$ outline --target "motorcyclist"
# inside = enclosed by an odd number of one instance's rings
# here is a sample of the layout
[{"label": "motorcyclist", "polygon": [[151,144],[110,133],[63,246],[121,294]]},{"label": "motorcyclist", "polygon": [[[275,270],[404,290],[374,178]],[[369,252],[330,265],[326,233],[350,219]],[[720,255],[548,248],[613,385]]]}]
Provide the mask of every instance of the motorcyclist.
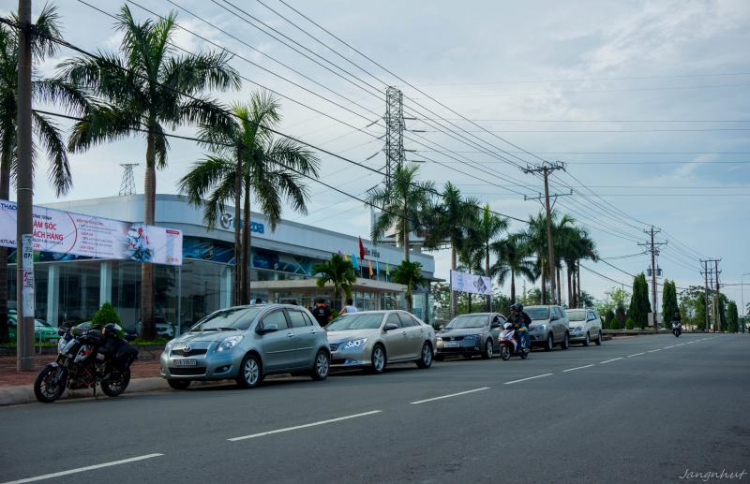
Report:
[{"label": "motorcyclist", "polygon": [[531,318],[523,310],[523,305],[519,303],[515,303],[510,306],[510,321],[514,326],[518,338],[523,347],[528,348],[529,346],[529,338],[528,329],[531,323]]},{"label": "motorcyclist", "polygon": [[681,329],[681,316],[679,312],[680,311],[675,311],[674,315],[672,319],[672,325],[673,333],[679,326]]}]

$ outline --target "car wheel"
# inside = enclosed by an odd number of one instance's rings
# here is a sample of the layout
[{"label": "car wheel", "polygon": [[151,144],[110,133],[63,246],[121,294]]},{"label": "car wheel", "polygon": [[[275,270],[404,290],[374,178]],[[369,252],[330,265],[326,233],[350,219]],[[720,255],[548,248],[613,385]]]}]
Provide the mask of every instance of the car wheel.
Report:
[{"label": "car wheel", "polygon": [[248,354],[244,358],[241,363],[238,376],[236,381],[239,386],[243,388],[254,388],[259,385],[263,378],[262,366],[258,357],[252,354]]},{"label": "car wheel", "polygon": [[319,350],[316,356],[313,369],[311,376],[313,380],[322,381],[326,379],[328,375],[330,366],[330,358],[327,352],[323,350]]},{"label": "car wheel", "polygon": [[548,333],[547,341],[545,347],[545,351],[552,351],[554,348],[554,339],[552,333]]},{"label": "car wheel", "polygon": [[430,367],[432,363],[433,357],[433,351],[432,347],[429,343],[425,342],[422,347],[419,360],[417,360],[417,366],[422,369],[426,369]]},{"label": "car wheel", "polygon": [[595,340],[595,344],[599,346],[602,344],[603,339],[601,331],[601,329],[598,333],[597,339]]},{"label": "car wheel", "polygon": [[385,369],[387,362],[387,358],[385,350],[382,345],[378,344],[373,349],[371,359],[371,372],[378,374],[382,373]]},{"label": "car wheel", "polygon": [[173,389],[178,390],[183,390],[188,388],[192,382],[188,380],[168,379],[167,382],[169,386]]},{"label": "car wheel", "polygon": [[484,351],[482,354],[482,358],[485,359],[492,359],[494,352],[492,339],[488,339],[486,342]]},{"label": "car wheel", "polygon": [[565,350],[569,349],[570,345],[570,342],[569,335],[566,331],[562,344],[560,345],[561,349]]},{"label": "car wheel", "polygon": [[584,343],[583,341],[583,346],[588,347],[590,344],[590,335],[587,331],[585,338]]}]

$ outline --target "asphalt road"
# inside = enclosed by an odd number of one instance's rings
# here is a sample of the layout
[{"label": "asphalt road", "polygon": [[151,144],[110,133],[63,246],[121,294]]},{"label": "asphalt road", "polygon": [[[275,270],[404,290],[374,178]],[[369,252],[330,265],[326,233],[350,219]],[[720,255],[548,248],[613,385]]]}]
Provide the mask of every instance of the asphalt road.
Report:
[{"label": "asphalt road", "polygon": [[43,481],[120,483],[265,482],[576,482],[750,482],[750,475],[731,474],[750,471],[750,336],[684,334],[679,339],[664,335],[631,338],[549,353],[534,351],[528,360],[450,360],[421,371],[414,365],[392,366],[382,375],[367,375],[356,372],[333,375],[323,383],[300,377],[269,381],[256,390],[240,390],[230,385],[197,387],[183,392],[168,392],[0,408],[0,483],[56,475]]}]

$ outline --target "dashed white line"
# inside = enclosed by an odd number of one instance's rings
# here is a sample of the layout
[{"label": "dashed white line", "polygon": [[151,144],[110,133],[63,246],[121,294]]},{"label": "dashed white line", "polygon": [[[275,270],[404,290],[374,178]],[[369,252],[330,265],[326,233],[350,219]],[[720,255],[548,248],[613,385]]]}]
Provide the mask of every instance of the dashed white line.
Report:
[{"label": "dashed white line", "polygon": [[678,347],[680,346],[684,346],[686,344],[682,343],[680,344],[674,345]]},{"label": "dashed white line", "polygon": [[313,427],[342,421],[381,413],[381,410],[376,410],[368,412],[330,419],[311,423],[297,426],[280,429],[264,432],[243,436],[227,439],[229,441],[237,441],[265,436]]},{"label": "dashed white line", "polygon": [[662,350],[660,347],[659,349],[649,350],[648,353],[650,353],[657,352]]},{"label": "dashed white line", "polygon": [[618,357],[616,358],[615,358],[607,360],[600,362],[600,364],[605,364],[616,361],[624,359],[622,357]]},{"label": "dashed white line", "polygon": [[590,365],[587,365],[579,367],[567,369],[562,371],[563,373],[566,372],[570,372],[578,370],[587,368],[595,366],[592,364],[588,364]]},{"label": "dashed white line", "polygon": [[507,385],[521,382],[530,380],[535,379],[551,376],[554,374],[550,373],[547,373],[545,374],[539,375],[521,379],[507,382],[505,382],[505,385]]},{"label": "dashed white line", "polygon": [[639,356],[646,354],[642,352],[643,353],[638,353],[626,356],[629,358],[630,358],[634,357]]},{"label": "dashed white line", "polygon": [[150,454],[126,459],[99,464],[69,470],[65,471],[17,480],[6,482],[2,484],[18,484],[38,481],[60,477],[92,470],[124,464],[135,462],[156,457],[162,456],[165,454],[156,453]]},{"label": "dashed white line", "polygon": [[491,387],[483,387],[479,388],[447,395],[432,398],[418,401],[410,402],[410,404],[415,405],[445,399],[463,395],[469,394],[486,390],[487,390]]},{"label": "dashed white line", "polygon": [[662,348],[664,349],[669,349],[674,347],[674,345],[669,346]]}]

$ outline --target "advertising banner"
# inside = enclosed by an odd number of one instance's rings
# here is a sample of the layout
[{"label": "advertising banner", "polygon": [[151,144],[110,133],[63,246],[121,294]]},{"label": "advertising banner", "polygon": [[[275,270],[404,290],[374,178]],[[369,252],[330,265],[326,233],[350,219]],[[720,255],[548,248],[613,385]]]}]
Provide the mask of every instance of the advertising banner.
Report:
[{"label": "advertising banner", "polygon": [[[183,236],[182,231],[137,223],[125,222],[35,206],[33,210],[34,218],[34,250],[108,259],[128,260],[169,265],[182,265],[182,250]],[[16,248],[17,203],[0,199],[0,246]]]},{"label": "advertising banner", "polygon": [[492,287],[491,278],[483,276],[451,270],[450,273],[452,291],[476,294],[485,295],[492,295]]}]

